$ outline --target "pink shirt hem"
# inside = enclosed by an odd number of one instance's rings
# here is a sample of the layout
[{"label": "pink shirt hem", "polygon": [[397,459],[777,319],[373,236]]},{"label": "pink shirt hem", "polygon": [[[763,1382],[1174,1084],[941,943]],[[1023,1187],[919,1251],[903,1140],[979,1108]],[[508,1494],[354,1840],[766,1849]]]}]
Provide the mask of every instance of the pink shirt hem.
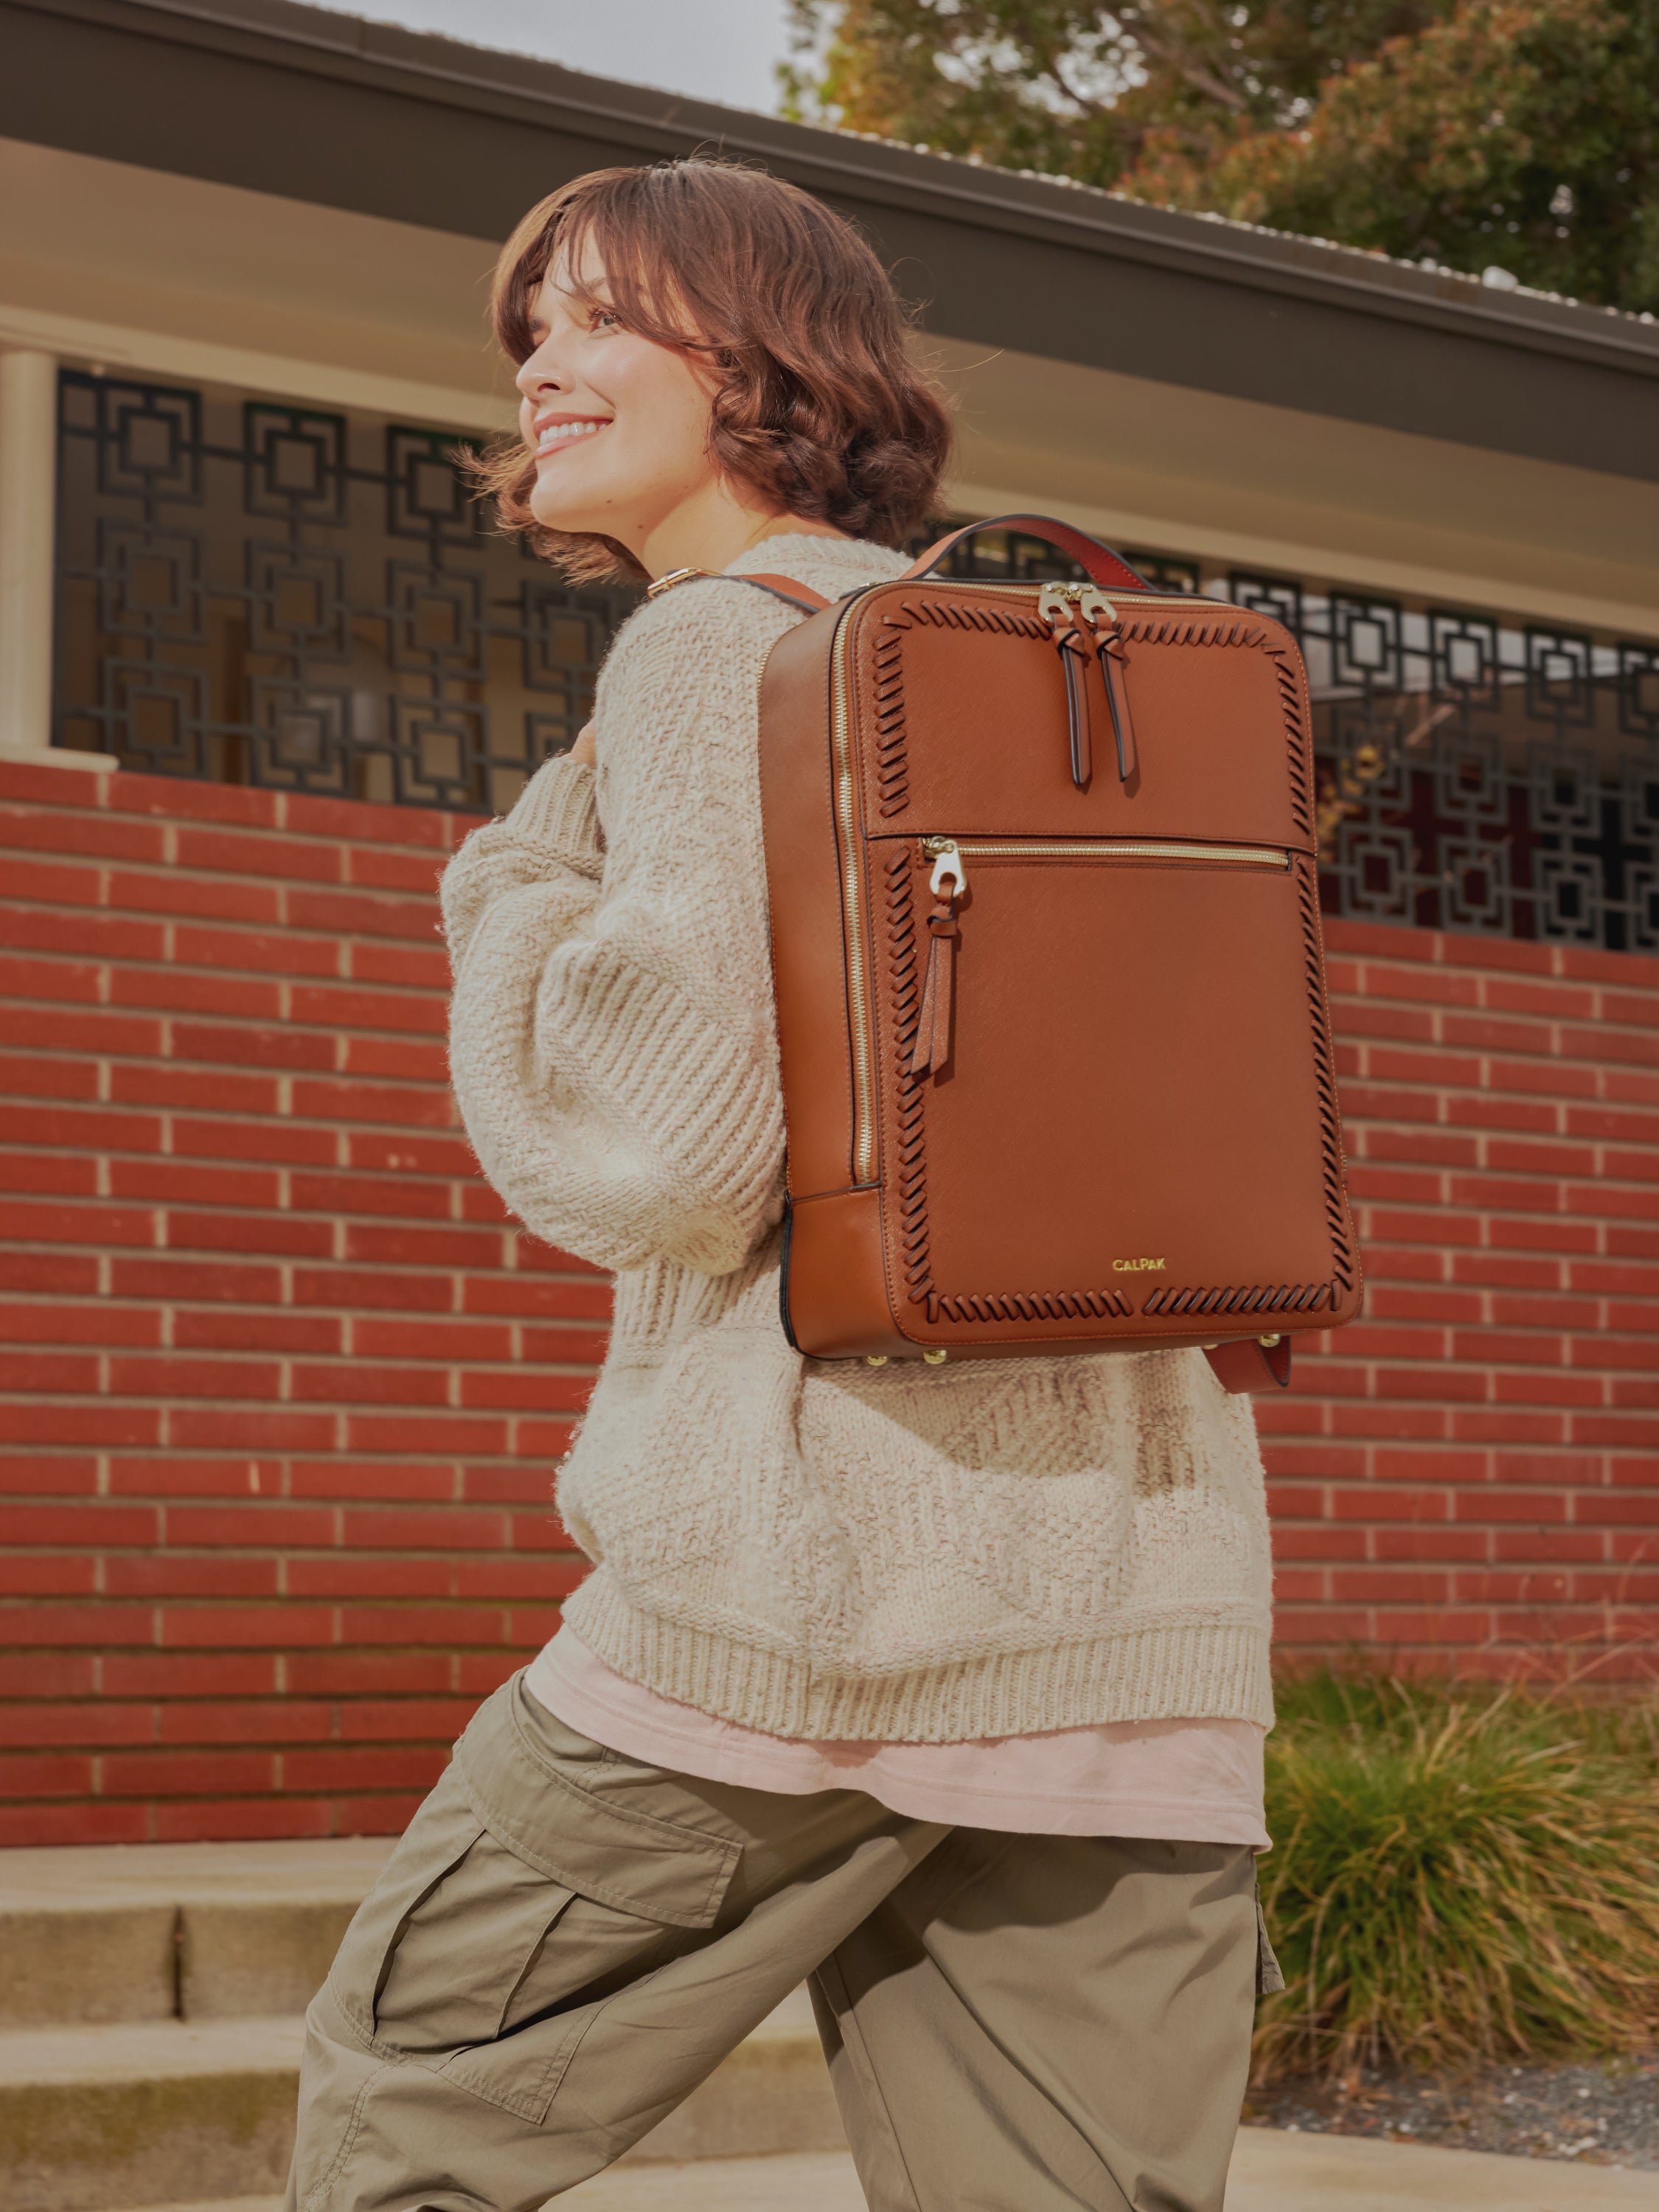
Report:
[{"label": "pink shirt hem", "polygon": [[1127,1837],[1271,1846],[1262,1818],[1263,1728],[1239,1719],[1171,1719],[1111,1723],[1041,1735],[951,1744],[799,1741],[768,1735],[660,1696],[612,1670],[566,1626],[526,1670],[526,1689],[567,1725],[628,1756],[701,1778],[786,1794],[855,1788],[908,1818],[1014,1832]]}]

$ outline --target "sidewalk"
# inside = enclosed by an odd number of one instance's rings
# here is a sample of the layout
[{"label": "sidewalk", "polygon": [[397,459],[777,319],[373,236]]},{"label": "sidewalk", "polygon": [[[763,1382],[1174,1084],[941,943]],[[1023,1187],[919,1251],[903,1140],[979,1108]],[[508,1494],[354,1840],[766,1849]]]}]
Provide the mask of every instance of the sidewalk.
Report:
[{"label": "sidewalk", "polygon": [[[1226,2198],[1226,2212],[1659,2212],[1659,2175],[1349,2138],[1296,2135],[1250,2128],[1241,2132]],[[865,2212],[865,2203],[845,2154],[618,2168],[556,2201],[589,2212]]]}]

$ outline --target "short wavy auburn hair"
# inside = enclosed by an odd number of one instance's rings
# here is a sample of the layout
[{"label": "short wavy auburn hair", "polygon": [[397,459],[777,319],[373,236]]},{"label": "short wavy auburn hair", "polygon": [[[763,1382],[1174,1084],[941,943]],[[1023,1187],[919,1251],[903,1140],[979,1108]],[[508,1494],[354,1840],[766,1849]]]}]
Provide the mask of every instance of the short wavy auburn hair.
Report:
[{"label": "short wavy auburn hair", "polygon": [[[490,303],[495,337],[515,368],[535,349],[530,324],[536,295],[556,256],[577,268],[591,246],[604,269],[611,306],[626,327],[659,343],[705,356],[718,374],[712,401],[710,450],[719,469],[794,516],[896,547],[937,508],[951,438],[946,404],[907,349],[907,320],[886,271],[854,228],[803,191],[761,170],[702,157],[592,173],[569,183],[528,211],[498,259]],[[547,530],[531,513],[535,459],[515,434],[472,459],[472,472],[506,531],[521,534],[574,581],[640,580],[646,574],[632,552],[608,536]]]}]

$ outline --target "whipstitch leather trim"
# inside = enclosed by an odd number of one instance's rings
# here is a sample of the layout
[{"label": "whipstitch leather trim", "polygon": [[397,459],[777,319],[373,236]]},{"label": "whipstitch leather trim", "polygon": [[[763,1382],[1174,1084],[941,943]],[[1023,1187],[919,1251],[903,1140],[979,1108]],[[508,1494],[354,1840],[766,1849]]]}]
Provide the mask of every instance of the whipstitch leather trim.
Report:
[{"label": "whipstitch leather trim", "polygon": [[1328,1014],[1324,999],[1319,935],[1317,876],[1310,861],[1299,854],[1295,862],[1296,884],[1304,937],[1305,986],[1307,990],[1320,1123],[1324,1200],[1332,1250],[1334,1305],[1355,1285],[1358,1279],[1357,1260],[1352,1242],[1346,1195],[1340,1106]]},{"label": "whipstitch leather trim", "polygon": [[915,924],[912,860],[908,850],[892,855],[887,861],[887,935],[896,1037],[896,1147],[902,1248],[901,1265],[908,1297],[917,1304],[927,1298],[931,1275],[927,1214],[924,1095],[931,1077],[910,1072],[909,1062],[920,1021],[921,981]]},{"label": "whipstitch leather trim", "polygon": [[1327,1303],[1334,1303],[1332,1285],[1327,1284],[1297,1285],[1195,1288],[1162,1287],[1151,1293],[1142,1303],[1141,1314],[1162,1316],[1317,1310]]},{"label": "whipstitch leather trim", "polygon": [[876,753],[875,769],[878,796],[878,811],[884,817],[902,811],[908,800],[908,765],[904,711],[902,629],[889,616],[873,648],[873,683],[875,696]]}]

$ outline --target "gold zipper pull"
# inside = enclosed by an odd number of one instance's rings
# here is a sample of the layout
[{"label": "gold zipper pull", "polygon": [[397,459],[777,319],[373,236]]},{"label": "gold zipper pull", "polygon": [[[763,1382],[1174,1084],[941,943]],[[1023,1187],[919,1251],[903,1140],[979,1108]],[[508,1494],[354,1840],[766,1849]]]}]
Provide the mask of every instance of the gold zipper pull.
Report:
[{"label": "gold zipper pull", "polygon": [[1046,583],[1040,587],[1036,611],[1056,634],[1063,627],[1095,627],[1103,622],[1109,627],[1119,620],[1115,607],[1098,587],[1090,585]]},{"label": "gold zipper pull", "polygon": [[929,878],[929,891],[936,898],[955,900],[966,888],[965,863],[955,841],[948,837],[934,836],[923,838],[921,842],[924,854],[933,859],[934,865]]}]

